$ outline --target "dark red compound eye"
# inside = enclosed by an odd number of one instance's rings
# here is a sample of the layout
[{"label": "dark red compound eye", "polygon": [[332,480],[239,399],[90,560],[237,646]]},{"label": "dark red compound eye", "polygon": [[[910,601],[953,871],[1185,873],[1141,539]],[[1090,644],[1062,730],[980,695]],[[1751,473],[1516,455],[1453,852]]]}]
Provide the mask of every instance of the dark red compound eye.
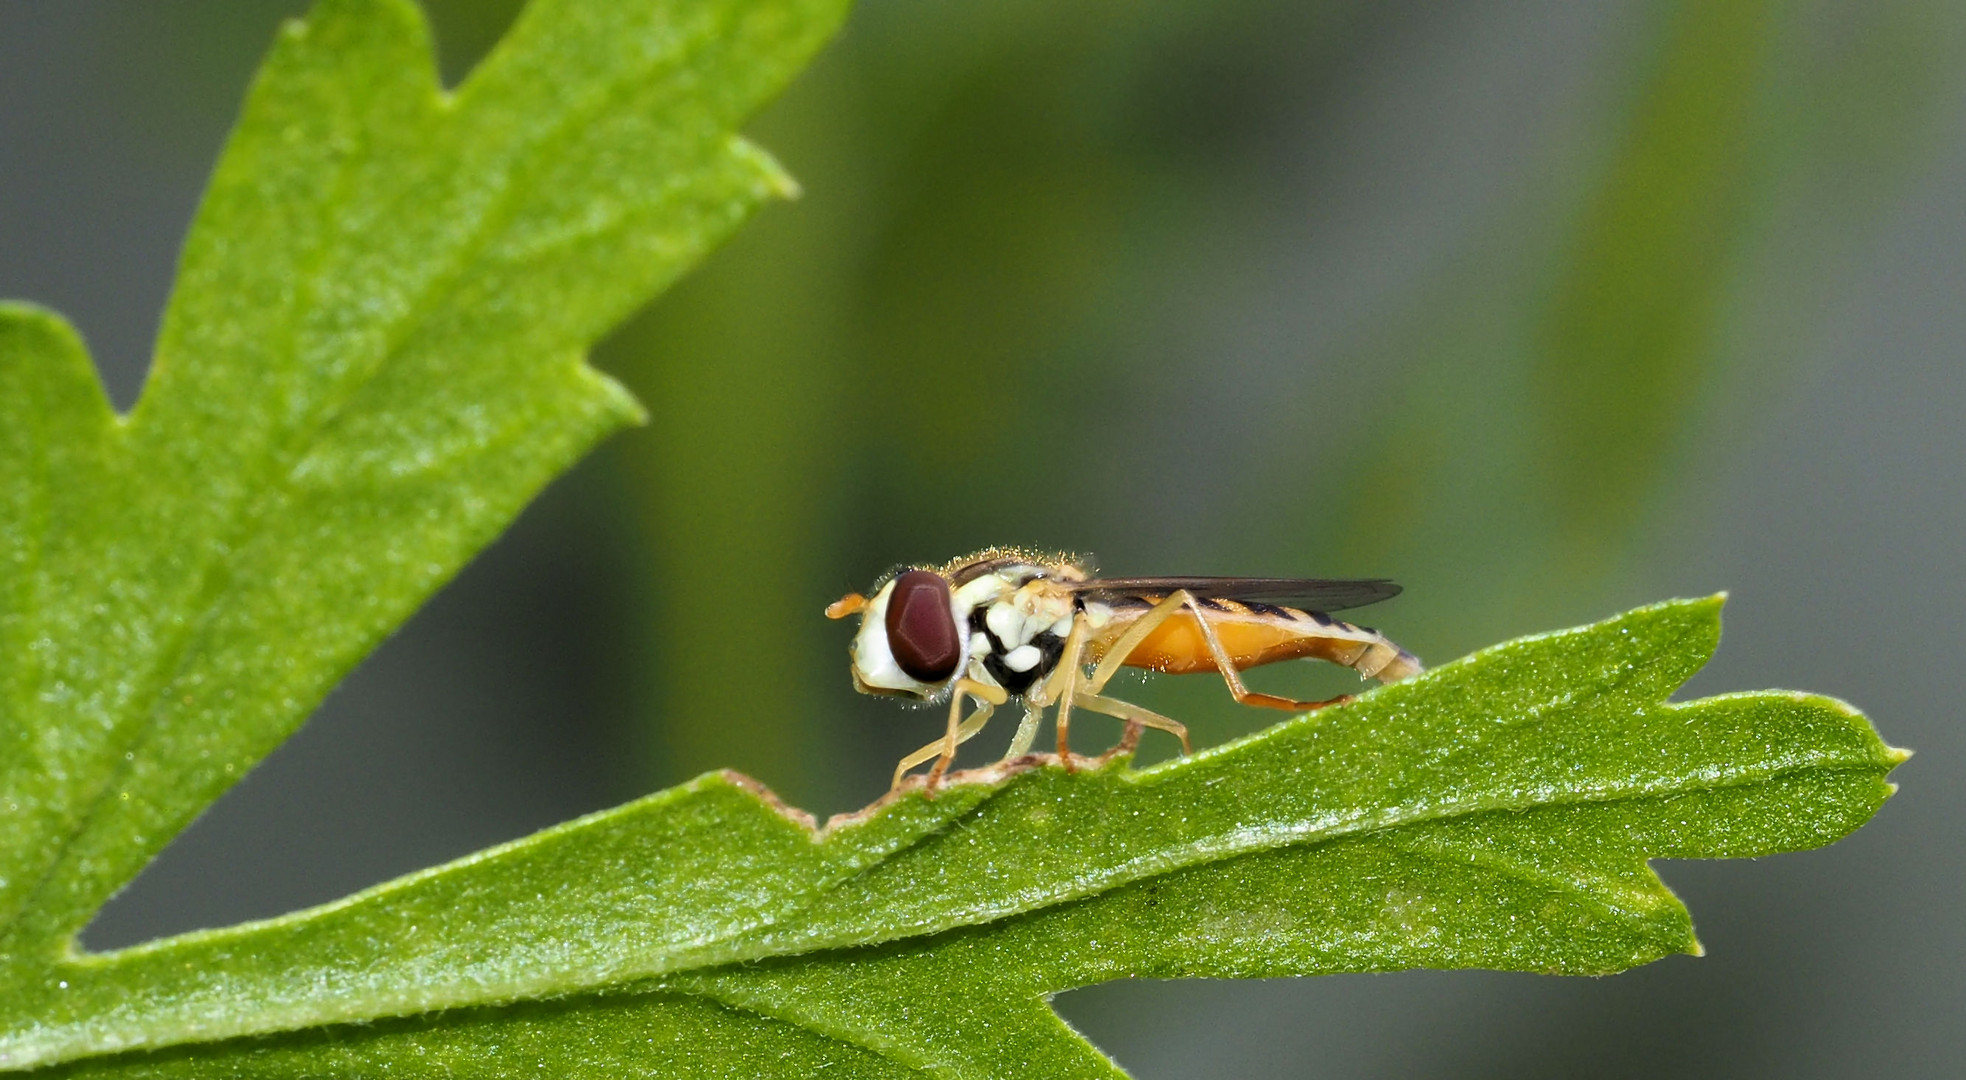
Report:
[{"label": "dark red compound eye", "polygon": [[887,607],[885,622],[890,649],[902,670],[911,677],[923,683],[940,683],[953,674],[961,656],[960,642],[953,618],[949,585],[939,574],[923,570],[911,570],[896,579]]}]

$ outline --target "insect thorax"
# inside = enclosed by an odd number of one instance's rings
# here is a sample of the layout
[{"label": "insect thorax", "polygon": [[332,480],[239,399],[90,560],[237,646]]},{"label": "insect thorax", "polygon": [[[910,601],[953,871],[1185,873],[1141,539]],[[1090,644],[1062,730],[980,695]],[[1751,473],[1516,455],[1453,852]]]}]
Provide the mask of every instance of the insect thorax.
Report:
[{"label": "insect thorax", "polygon": [[1055,585],[1055,569],[1026,563],[1002,567],[957,589],[958,604],[968,607],[970,670],[1014,695],[1026,695],[1056,668],[1063,652],[1077,608],[1072,593]]}]

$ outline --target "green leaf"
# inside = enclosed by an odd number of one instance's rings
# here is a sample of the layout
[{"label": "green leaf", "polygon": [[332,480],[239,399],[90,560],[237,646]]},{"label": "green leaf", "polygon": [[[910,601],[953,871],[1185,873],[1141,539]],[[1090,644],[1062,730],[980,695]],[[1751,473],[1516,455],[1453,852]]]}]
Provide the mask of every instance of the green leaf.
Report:
[{"label": "green leaf", "polygon": [[257,79],[189,234],[145,393],[127,418],[109,409],[76,336],[54,315],[21,306],[0,307],[0,813],[0,977],[32,982],[69,954],[74,933],[198,813],[297,727],[335,681],[506,525],[529,498],[599,438],[641,415],[627,393],[584,363],[586,347],[792,182],[733,128],[800,68],[841,19],[846,0],[534,0],[503,42],[453,95],[438,85],[425,23],[407,0],[324,0],[306,19],[286,25]]},{"label": "green leaf", "polygon": [[915,791],[820,831],[744,777],[722,773],[307,912],[92,956],[73,943],[95,908],[305,717],[327,688],[593,441],[639,414],[625,393],[584,365],[584,348],[790,182],[733,127],[801,65],[841,18],[839,0],[535,0],[506,40],[453,96],[437,86],[423,23],[402,0],[329,0],[285,33],[257,82],[189,239],[147,393],[127,418],[108,407],[75,334],[53,314],[0,307],[0,1023],[0,1068],[155,1076],[496,1075],[1116,1075],[1046,1004],[1050,993],[1117,977],[1253,976],[1449,965],[1595,974],[1697,948],[1687,913],[1646,867],[1646,858],[1739,856],[1825,844],[1861,824],[1888,795],[1893,752],[1845,705],[1778,692],[1666,703],[1718,641],[1718,600],[1665,604],[1580,630],[1516,642],[1195,758],[1135,772],[1121,762],[1070,776],[1040,758],[970,774],[931,802]]},{"label": "green leaf", "polygon": [[1901,760],[1854,710],[1830,699],[1777,691],[1669,703],[1666,697],[1709,657],[1719,634],[1719,599],[1662,603],[1590,627],[1515,641],[1232,744],[1139,772],[1119,763],[1070,775],[1040,759],[973,773],[931,802],[916,791],[820,831],[735,774],[720,774],[311,911],[96,956],[58,959],[11,991],[0,1052],[15,1067],[151,1048],[77,1064],[86,1074],[295,1076],[325,1073],[439,1075],[465,1061],[567,1074],[804,1076],[823,1066],[855,1075],[1114,1076],[1117,1070],[1048,1010],[1051,993],[1118,977],[1265,976],[1434,966],[1603,974],[1697,947],[1687,911],[1648,868],[1647,858],[1738,857],[1820,846],[1863,824],[1892,791],[1884,777]]}]

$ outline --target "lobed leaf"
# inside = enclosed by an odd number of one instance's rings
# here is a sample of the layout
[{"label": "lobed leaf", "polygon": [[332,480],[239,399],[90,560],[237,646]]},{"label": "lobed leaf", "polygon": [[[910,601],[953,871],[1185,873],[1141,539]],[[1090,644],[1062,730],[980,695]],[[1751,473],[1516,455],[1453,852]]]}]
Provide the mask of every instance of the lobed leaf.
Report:
[{"label": "lobed leaf", "polygon": [[[1121,764],[1071,775],[1038,757],[976,773],[930,802],[918,790],[819,831],[744,779],[723,773],[308,912],[56,964],[61,987],[23,987],[1,1050],[17,1065],[200,1042],[205,1050],[108,1058],[90,1070],[236,1069],[240,1075],[280,1075],[337,1060],[422,1074],[424,1055],[452,1053],[509,1025],[548,1046],[559,1029],[618,1070],[673,1051],[680,1075],[722,1074],[725,1044],[780,1048],[807,1069],[818,1058],[954,1076],[1111,1075],[1114,1068],[1049,1012],[1050,993],[1118,977],[1266,976],[1431,966],[1603,974],[1697,947],[1686,911],[1645,864],[1649,857],[1737,857],[1822,845],[1858,827],[1890,794],[1884,776],[1901,760],[1852,709],[1825,698],[1774,692],[1666,701],[1717,643],[1719,600],[1664,603],[1578,630],[1519,640],[1195,757],[1135,772]],[[324,1027],[400,1020],[323,1042]],[[643,1025],[676,1035],[656,1048],[629,1035]],[[757,1062],[746,1075],[795,1075]]]},{"label": "lobed leaf", "polygon": [[586,347],[791,181],[731,129],[797,69],[840,20],[845,0],[534,0],[505,40],[454,95],[439,88],[424,22],[408,0],[323,0],[307,19],[287,24],[255,83],[188,238],[146,392],[127,418],[110,411],[76,337],[52,314],[14,306],[0,317],[0,800],[9,828],[0,860],[0,958],[31,967],[57,959],[94,911],[192,819],[296,727],[336,680],[512,519],[527,500],[601,436],[640,416],[628,394],[583,363]]},{"label": "lobed leaf", "polygon": [[743,777],[724,773],[304,912],[97,955],[77,952],[74,936],[106,898],[300,722],[329,686],[594,440],[639,414],[625,392],[584,365],[585,347],[790,181],[732,129],[807,58],[841,18],[841,0],[534,0],[506,40],[454,95],[437,85],[423,22],[406,0],[327,0],[284,32],[255,85],[190,235],[146,393],[128,417],[113,413],[72,330],[37,308],[0,306],[0,916],[0,1069],[124,1075],[541,1074],[1111,1076],[1117,1070],[1049,1011],[1050,993],[1117,977],[1264,976],[1453,965],[1596,974],[1697,948],[1686,911],[1647,867],[1647,858],[1744,856],[1829,843],[1869,818],[1899,760],[1856,712],[1829,700],[1780,692],[1667,702],[1717,643],[1719,600],[1666,603],[1575,631],[1521,640],[1191,759],[1134,772],[1123,761],[1069,775],[1041,756],[967,774],[933,801],[916,790],[820,829]]}]

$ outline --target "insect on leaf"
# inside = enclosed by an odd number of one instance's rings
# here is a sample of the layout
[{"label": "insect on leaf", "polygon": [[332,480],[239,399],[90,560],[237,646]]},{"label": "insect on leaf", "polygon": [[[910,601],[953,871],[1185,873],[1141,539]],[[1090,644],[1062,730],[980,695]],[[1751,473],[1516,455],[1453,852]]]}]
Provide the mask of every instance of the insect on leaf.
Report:
[{"label": "insect on leaf", "polygon": [[505,41],[453,95],[437,86],[423,22],[403,0],[327,0],[283,33],[257,80],[189,237],[146,392],[128,417],[108,407],[78,338],[53,314],[19,305],[0,309],[0,896],[0,1069],[108,1076],[559,1075],[1115,1076],[1118,1070],[1051,1013],[1050,993],[1124,976],[1257,976],[1453,965],[1600,974],[1697,948],[1686,911],[1650,871],[1648,858],[1741,856],[1823,845],[1868,820],[1901,759],[1846,705],[1779,692],[1667,702],[1718,642],[1718,600],[1666,603],[1573,631],[1520,640],[1184,761],[1068,774],[1030,762],[968,775],[931,802],[912,792],[822,831],[738,775],[719,773],[310,911],[91,955],[73,940],[101,903],[300,722],[329,686],[597,438],[638,416],[632,400],[584,364],[584,348],[790,182],[733,129],[809,57],[843,15],[836,0],[534,0]]},{"label": "insect on leaf", "polygon": [[1562,973],[1608,973],[1698,947],[1687,912],[1646,865],[1649,858],[1740,857],[1821,845],[1861,825],[1891,792],[1884,776],[1901,760],[1854,710],[1828,699],[1779,691],[1667,702],[1717,643],[1719,600],[1664,603],[1578,630],[1522,639],[1197,756],[1138,771],[1119,765],[1071,776],[1054,767],[984,770],[929,803],[917,791],[820,832],[734,774],[719,774],[309,912],[56,965],[67,986],[23,993],[5,1051],[19,1064],[82,1057],[125,1046],[169,1050],[87,1062],[86,1073],[299,1075],[315,1069],[422,1071],[495,1045],[529,1045],[545,1059],[703,1075],[742,1061],[747,1075],[794,1077],[823,1064],[869,1074],[1114,1076],[1114,1067],[1056,1018],[1046,1002],[1053,992],[1121,977],[1234,977],[1469,966]]}]

